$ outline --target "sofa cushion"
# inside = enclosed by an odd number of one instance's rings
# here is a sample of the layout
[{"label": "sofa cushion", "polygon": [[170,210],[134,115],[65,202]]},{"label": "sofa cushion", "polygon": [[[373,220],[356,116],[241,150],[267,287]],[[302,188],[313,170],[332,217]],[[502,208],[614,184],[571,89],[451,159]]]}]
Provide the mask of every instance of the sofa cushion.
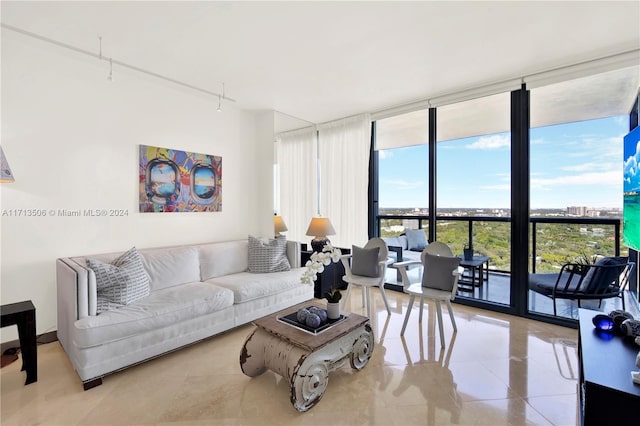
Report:
[{"label": "sofa cushion", "polygon": [[296,286],[302,286],[301,278],[305,268],[296,268],[289,271],[276,272],[267,274],[256,274],[248,272],[243,272],[219,277],[206,281],[218,286],[226,288],[233,291],[235,305],[282,292]]},{"label": "sofa cushion", "polygon": [[150,281],[143,265],[142,260],[135,247],[133,247],[115,259],[110,263],[105,263],[99,260],[91,258],[86,259],[87,266],[93,270],[96,276],[97,296],[102,302],[98,307],[98,313],[119,305],[126,305],[149,295],[150,291]]},{"label": "sofa cushion", "polygon": [[200,275],[202,281],[221,276],[242,272],[248,269],[248,240],[238,240],[234,241],[206,244],[198,246],[200,257]]},{"label": "sofa cushion", "polygon": [[404,250],[408,250],[408,241],[406,235],[400,235],[402,236],[392,237],[386,237],[382,239],[385,241],[386,246],[391,246],[400,247]]},{"label": "sofa cushion", "polygon": [[151,279],[151,290],[153,291],[162,289],[181,284],[200,281],[200,270],[198,249],[194,247],[171,247],[173,248],[150,249],[141,251],[144,265]]},{"label": "sofa cushion", "polygon": [[586,274],[583,285],[584,291],[586,293],[602,293],[607,291],[611,285],[615,285],[616,281],[621,273],[624,266],[627,262],[627,259],[622,257],[605,257],[598,260],[595,264],[597,266],[604,266],[601,268],[589,268]]},{"label": "sofa cushion", "polygon": [[75,322],[76,333],[73,342],[80,348],[86,348],[104,344],[165,327],[196,317],[228,308],[233,305],[233,294],[230,290],[207,283],[195,282],[167,288],[153,292],[147,297],[116,310],[104,312],[100,315],[85,317]]},{"label": "sofa cushion", "polygon": [[251,236],[248,237],[248,263],[249,271],[253,273],[270,273],[274,272],[287,271],[291,269],[286,253],[287,243],[286,236],[280,235],[273,239],[265,238],[258,238]]},{"label": "sofa cushion", "polygon": [[425,249],[428,243],[427,242],[426,235],[423,229],[411,230],[413,229],[406,229],[405,233],[408,241],[408,250],[421,251]]}]

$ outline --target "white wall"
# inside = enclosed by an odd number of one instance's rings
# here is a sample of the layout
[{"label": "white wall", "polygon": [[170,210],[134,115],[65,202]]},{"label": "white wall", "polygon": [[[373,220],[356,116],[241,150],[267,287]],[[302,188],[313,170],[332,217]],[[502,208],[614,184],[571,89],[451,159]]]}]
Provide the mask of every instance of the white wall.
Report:
[{"label": "white wall", "polygon": [[[136,72],[114,67],[114,82],[107,81],[108,65],[104,62],[7,31],[2,31],[2,131],[2,145],[16,179],[16,183],[0,185],[1,230],[1,272],[0,299],[3,304],[29,299],[36,305],[38,334],[56,329],[56,300],[55,259],[59,257],[148,247],[246,238],[247,234],[264,235],[272,233],[272,142],[273,128],[269,129],[268,114],[243,111],[225,102],[223,112],[217,112],[217,99]],[[222,156],[222,213],[138,213],[138,148],[140,144],[159,146]],[[119,209],[129,212],[126,217],[60,217],[59,209]],[[45,216],[35,217],[14,216],[18,209],[43,209]],[[2,329],[2,342],[17,338],[15,327]]]}]

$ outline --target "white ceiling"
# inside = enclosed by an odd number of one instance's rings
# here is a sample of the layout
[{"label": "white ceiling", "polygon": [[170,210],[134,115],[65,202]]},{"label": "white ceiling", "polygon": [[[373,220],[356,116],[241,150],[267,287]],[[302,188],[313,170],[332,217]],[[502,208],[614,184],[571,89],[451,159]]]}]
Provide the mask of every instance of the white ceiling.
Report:
[{"label": "white ceiling", "polygon": [[288,2],[21,2],[1,1],[1,22],[98,54],[98,36],[102,37],[104,55],[218,93],[225,81],[226,95],[237,100],[236,106],[245,109],[272,109],[315,123],[382,109],[634,49],[640,48],[640,1],[552,2]]}]

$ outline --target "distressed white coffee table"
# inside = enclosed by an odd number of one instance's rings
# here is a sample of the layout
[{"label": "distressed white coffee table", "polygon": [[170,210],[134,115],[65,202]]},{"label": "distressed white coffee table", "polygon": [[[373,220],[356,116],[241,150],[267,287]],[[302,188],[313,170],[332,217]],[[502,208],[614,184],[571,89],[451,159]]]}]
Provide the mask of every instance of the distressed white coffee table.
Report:
[{"label": "distressed white coffee table", "polygon": [[368,318],[352,313],[346,314],[346,318],[316,335],[280,321],[276,318],[295,312],[300,308],[314,305],[322,307],[319,302],[309,301],[254,321],[256,328],[246,339],[240,355],[240,365],[243,373],[251,377],[258,376],[268,369],[288,379],[290,384],[290,398],[293,405],[300,413],[309,410],[321,399],[327,387],[329,372],[343,366],[348,359],[355,370],[363,369],[370,359],[374,346],[374,339]]}]

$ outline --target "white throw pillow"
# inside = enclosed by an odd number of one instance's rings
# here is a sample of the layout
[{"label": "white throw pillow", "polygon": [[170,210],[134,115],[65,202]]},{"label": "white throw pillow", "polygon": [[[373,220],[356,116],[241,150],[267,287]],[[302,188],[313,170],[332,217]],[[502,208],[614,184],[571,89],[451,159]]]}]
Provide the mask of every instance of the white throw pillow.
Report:
[{"label": "white throw pillow", "polygon": [[249,272],[256,273],[265,273],[285,271],[290,270],[290,265],[286,253],[286,247],[287,243],[286,236],[281,235],[274,239],[258,238],[251,236],[248,237],[248,246],[249,244],[248,256]]},{"label": "white throw pillow", "polygon": [[144,298],[150,294],[150,282],[149,277],[144,268],[141,257],[134,246],[110,263],[105,263],[95,259],[87,258],[86,260],[87,266],[93,270],[96,276],[97,294],[99,302],[98,313],[111,309],[120,305],[126,305],[140,299]]},{"label": "white throw pillow", "polygon": [[421,251],[425,249],[427,245],[426,235],[423,229],[411,230],[413,229],[406,229],[405,233],[408,241],[408,250]]}]

